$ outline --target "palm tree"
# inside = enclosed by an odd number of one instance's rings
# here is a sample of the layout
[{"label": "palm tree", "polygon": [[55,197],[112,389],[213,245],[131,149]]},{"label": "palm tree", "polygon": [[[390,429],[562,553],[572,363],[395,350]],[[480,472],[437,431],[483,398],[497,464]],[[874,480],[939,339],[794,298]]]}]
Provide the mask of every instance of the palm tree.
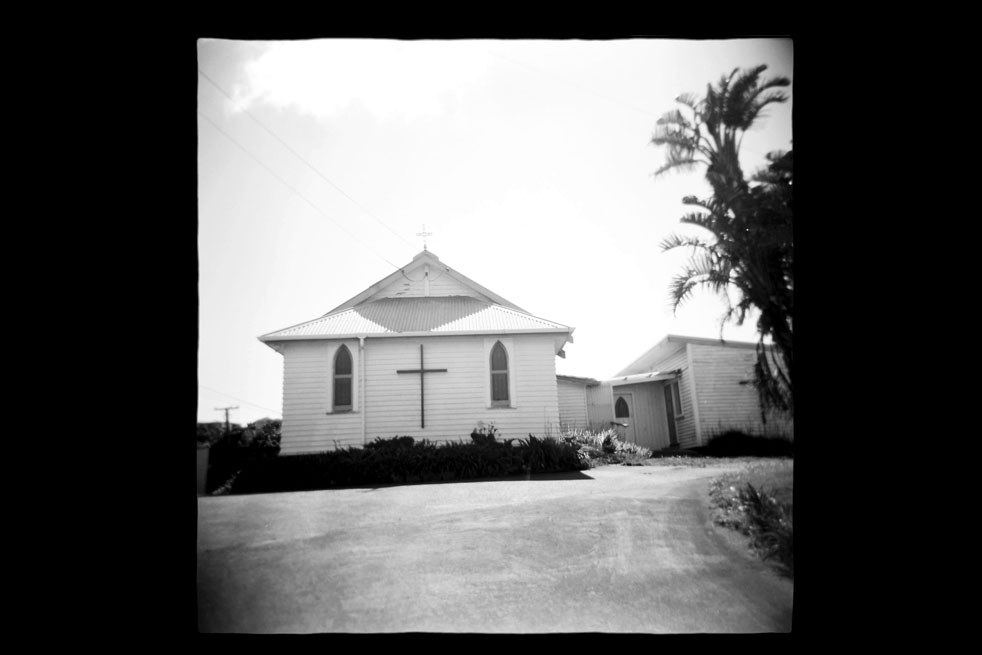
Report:
[{"label": "palm tree", "polygon": [[[687,108],[689,116],[677,109],[659,118],[652,143],[669,147],[664,165],[655,172],[656,177],[672,170],[685,170],[706,165],[706,176],[714,195],[704,201],[688,195],[682,203],[699,209],[682,216],[681,222],[705,228],[712,238],[671,235],[660,244],[664,252],[679,247],[693,247],[693,254],[685,270],[673,278],[669,291],[674,311],[699,287],[707,288],[727,299],[727,308],[720,325],[732,319],[740,326],[752,308],[759,310],[755,383],[763,406],[779,408],[793,414],[793,249],[791,188],[793,175],[793,153],[770,153],[769,166],[751,179],[758,184],[752,187],[744,176],[738,158],[743,135],[761,117],[764,106],[787,101],[787,96],[776,88],[791,85],[786,76],[761,80],[765,65],[723,76],[715,87],[708,84],[706,96],[701,99],[687,93],[675,99]],[[765,346],[764,337],[771,337],[781,358],[778,362],[773,349]],[[737,290],[737,304],[732,304],[727,291]]]}]

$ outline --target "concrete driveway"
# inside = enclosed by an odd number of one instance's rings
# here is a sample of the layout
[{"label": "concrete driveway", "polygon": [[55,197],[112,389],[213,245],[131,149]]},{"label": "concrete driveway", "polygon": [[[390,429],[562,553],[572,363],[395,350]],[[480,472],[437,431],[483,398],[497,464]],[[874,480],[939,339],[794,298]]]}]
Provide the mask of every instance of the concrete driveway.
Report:
[{"label": "concrete driveway", "polygon": [[565,632],[651,633],[790,632],[794,585],[748,555],[740,538],[712,525],[708,509],[709,480],[726,472],[727,468],[640,467],[606,466],[578,473],[524,479],[198,498],[197,593],[200,632],[283,633],[340,632],[417,632],[540,633]]}]

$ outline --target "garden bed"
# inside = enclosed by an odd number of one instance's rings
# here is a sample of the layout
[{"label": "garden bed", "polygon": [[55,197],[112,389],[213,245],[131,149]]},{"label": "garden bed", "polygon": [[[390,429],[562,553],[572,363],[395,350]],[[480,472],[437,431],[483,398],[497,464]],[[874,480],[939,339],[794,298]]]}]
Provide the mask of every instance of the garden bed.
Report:
[{"label": "garden bed", "polygon": [[793,541],[793,459],[772,459],[748,463],[746,467],[716,479],[711,483],[710,492],[714,522],[718,525],[735,530],[749,538],[749,545],[754,552],[763,559],[773,561],[782,573],[792,578],[794,574]]},{"label": "garden bed", "polygon": [[470,442],[449,442],[435,443],[410,437],[379,438],[362,448],[353,447],[316,453],[275,457],[249,462],[215,493],[262,493],[315,490],[351,486],[452,481],[583,470],[590,466],[575,446],[549,438],[540,439],[530,435],[527,439],[497,440],[494,435],[475,431]]}]

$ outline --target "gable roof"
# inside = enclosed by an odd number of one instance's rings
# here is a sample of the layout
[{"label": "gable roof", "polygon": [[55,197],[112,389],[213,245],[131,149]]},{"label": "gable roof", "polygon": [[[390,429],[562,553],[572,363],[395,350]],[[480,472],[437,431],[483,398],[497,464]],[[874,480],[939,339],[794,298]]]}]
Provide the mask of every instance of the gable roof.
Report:
[{"label": "gable roof", "polygon": [[383,298],[330,313],[322,317],[261,336],[260,341],[267,341],[319,338],[340,338],[361,335],[398,335],[428,333],[441,334],[469,334],[485,332],[563,332],[572,333],[573,328],[531,315],[527,313],[475,298],[462,296]]},{"label": "gable roof", "polygon": [[526,311],[441,262],[433,252],[424,249],[414,257],[410,263],[375,283],[365,290],[329,311],[325,316],[369,301],[393,285],[407,278],[410,274],[429,267],[468,288],[472,293],[474,297],[483,298],[493,303],[520,311]]},{"label": "gable roof", "polygon": [[664,338],[627,366],[612,377],[617,378],[651,372],[651,367],[668,357],[688,344],[717,346],[722,347],[745,349],[756,349],[756,343],[692,337],[677,335],[666,335]]},{"label": "gable roof", "polygon": [[[384,278],[321,317],[260,336],[259,340],[272,347],[275,342],[311,339],[334,339],[360,337],[529,333],[555,333],[557,354],[564,356],[563,345],[571,341],[574,328],[534,316],[442,263],[435,254],[425,250],[415,256],[410,264]],[[431,284],[436,294],[430,295]]]}]

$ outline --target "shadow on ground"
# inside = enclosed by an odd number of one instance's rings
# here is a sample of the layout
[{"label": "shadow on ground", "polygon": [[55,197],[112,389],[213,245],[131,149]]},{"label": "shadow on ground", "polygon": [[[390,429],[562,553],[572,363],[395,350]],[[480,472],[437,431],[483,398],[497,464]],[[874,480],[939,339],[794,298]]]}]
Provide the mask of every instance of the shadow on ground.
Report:
[{"label": "shadow on ground", "polygon": [[595,480],[581,471],[573,471],[571,472],[546,473],[526,475],[489,477],[469,479],[460,479],[437,481],[394,483],[367,485],[359,485],[347,487],[332,487],[332,489],[364,489],[373,490],[404,486],[484,483],[489,482],[518,482],[522,481],[535,482],[547,482],[565,480]]}]

